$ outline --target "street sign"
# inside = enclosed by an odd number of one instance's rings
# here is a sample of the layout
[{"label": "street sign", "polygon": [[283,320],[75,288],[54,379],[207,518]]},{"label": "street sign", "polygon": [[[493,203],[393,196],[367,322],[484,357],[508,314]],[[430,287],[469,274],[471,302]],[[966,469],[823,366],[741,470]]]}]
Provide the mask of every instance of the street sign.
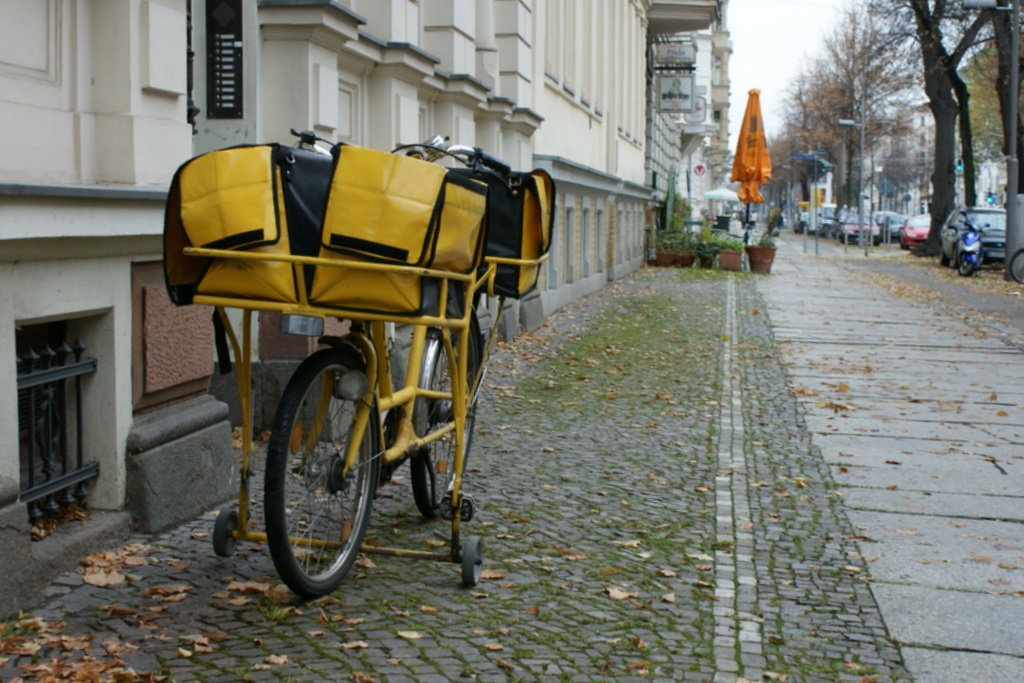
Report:
[{"label": "street sign", "polygon": [[796,154],[791,157],[792,160],[797,161],[812,161],[817,157],[813,154]]},{"label": "street sign", "polygon": [[694,166],[693,171],[696,176],[700,177],[704,176],[707,170],[706,166],[702,164],[698,164]]}]

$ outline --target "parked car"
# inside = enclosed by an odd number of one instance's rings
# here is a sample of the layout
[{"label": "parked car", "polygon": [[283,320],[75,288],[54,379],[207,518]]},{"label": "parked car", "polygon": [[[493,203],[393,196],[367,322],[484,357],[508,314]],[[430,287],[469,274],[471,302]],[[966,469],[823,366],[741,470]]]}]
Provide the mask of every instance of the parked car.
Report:
[{"label": "parked car", "polygon": [[899,241],[899,231],[906,220],[908,216],[890,211],[878,211],[873,214],[873,221],[879,226],[882,242],[889,243],[893,243]]},{"label": "parked car", "polygon": [[819,234],[825,237],[834,237],[837,226],[837,206],[834,204],[824,204],[816,208],[817,214],[817,229]]},{"label": "parked car", "polygon": [[[848,244],[860,244],[861,242],[859,238],[861,227],[859,214],[853,210],[846,210],[842,215],[839,232],[837,239],[840,241],[844,241]],[[876,224],[870,221],[865,221],[863,227],[865,231],[865,235],[869,235],[872,242],[875,246],[879,246],[881,239],[881,234],[880,227]]]},{"label": "parked car", "polygon": [[940,235],[940,265],[954,267],[957,262],[960,239],[963,226],[963,211],[981,235],[982,249],[982,263],[1001,262],[1005,259],[1006,219],[1005,210],[997,208],[977,207],[956,209],[948,216],[942,227]]},{"label": "parked car", "polygon": [[922,214],[908,217],[899,229],[898,240],[901,249],[908,250],[921,244],[927,239],[931,225],[931,218],[929,214]]}]

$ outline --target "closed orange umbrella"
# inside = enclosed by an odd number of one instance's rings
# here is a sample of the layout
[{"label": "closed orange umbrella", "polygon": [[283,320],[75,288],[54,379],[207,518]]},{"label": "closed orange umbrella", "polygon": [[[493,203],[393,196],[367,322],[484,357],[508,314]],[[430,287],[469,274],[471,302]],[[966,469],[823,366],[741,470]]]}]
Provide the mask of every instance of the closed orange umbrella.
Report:
[{"label": "closed orange umbrella", "polygon": [[740,201],[746,203],[760,203],[764,201],[759,191],[759,187],[771,179],[771,163],[767,147],[759,99],[760,91],[752,88],[748,93],[748,100],[744,114],[733,165],[731,179],[742,183],[737,192]]}]

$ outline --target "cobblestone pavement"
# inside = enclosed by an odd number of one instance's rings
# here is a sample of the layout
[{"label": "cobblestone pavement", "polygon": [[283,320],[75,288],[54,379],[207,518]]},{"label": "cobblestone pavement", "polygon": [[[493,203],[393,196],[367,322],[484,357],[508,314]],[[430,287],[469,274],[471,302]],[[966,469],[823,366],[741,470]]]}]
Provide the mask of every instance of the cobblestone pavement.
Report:
[{"label": "cobblestone pavement", "polygon": [[[867,569],[825,463],[812,447],[773,345],[769,321],[750,274],[648,268],[554,314],[543,329],[495,351],[473,441],[467,489],[478,501],[478,514],[462,531],[485,538],[485,579],[473,590],[459,587],[459,566],[373,555],[360,565],[333,596],[304,604],[283,599],[265,546],[243,541],[232,558],[215,558],[208,538],[214,517],[207,516],[158,537],[140,537],[92,562],[89,572],[106,569],[113,586],[90,585],[79,572],[61,578],[50,587],[46,606],[6,629],[25,649],[8,648],[0,679],[45,680],[44,669],[133,670],[139,680],[163,674],[173,681],[741,681],[909,681],[898,650],[889,639],[866,581]],[[446,526],[418,518],[404,467],[380,492],[369,533],[377,541],[420,549],[435,546]]]}]

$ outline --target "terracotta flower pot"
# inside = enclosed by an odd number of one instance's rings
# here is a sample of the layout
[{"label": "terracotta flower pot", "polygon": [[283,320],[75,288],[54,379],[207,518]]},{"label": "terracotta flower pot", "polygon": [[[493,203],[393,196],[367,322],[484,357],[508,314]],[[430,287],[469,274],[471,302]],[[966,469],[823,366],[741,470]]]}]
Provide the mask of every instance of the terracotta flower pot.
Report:
[{"label": "terracotta flower pot", "polygon": [[660,250],[656,252],[655,261],[655,266],[664,267],[672,266],[676,255],[672,252]]},{"label": "terracotta flower pot", "polygon": [[776,250],[775,246],[767,246],[747,245],[746,251],[751,272],[770,273]]},{"label": "terracotta flower pot", "polygon": [[692,266],[696,257],[691,253],[681,253],[675,256],[674,263],[677,267],[688,268]]},{"label": "terracotta flower pot", "polygon": [[742,270],[742,261],[743,252],[732,249],[720,249],[718,256],[718,262],[719,268],[725,270],[738,271]]}]

